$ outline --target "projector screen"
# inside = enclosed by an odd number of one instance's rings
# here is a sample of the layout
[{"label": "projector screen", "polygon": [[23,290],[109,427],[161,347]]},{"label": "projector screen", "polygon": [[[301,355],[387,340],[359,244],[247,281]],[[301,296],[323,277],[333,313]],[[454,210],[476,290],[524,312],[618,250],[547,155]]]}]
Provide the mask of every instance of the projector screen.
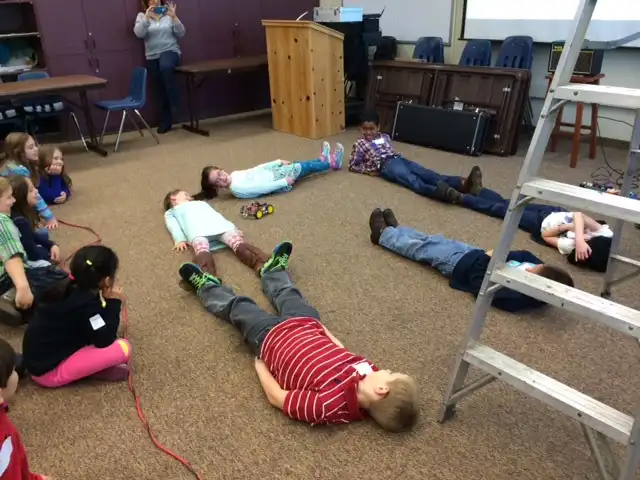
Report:
[{"label": "projector screen", "polygon": [[[501,41],[510,36],[516,35],[531,36],[537,43],[548,43],[566,39],[580,1],[576,0],[538,0],[534,1],[516,0],[465,0],[463,39],[484,39]],[[640,0],[599,0],[588,31],[587,39],[593,41],[606,41],[615,40],[640,31]],[[624,46],[640,48],[640,39]]]}]

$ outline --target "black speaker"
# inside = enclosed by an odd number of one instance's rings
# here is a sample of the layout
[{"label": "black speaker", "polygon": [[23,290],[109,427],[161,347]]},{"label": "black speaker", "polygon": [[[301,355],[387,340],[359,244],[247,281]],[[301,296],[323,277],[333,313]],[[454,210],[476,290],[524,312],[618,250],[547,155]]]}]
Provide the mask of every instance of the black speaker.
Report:
[{"label": "black speaker", "polygon": [[[602,71],[602,67],[604,52],[604,50],[582,49],[579,54],[578,59],[574,68],[573,75],[594,76],[599,75]],[[555,73],[565,44],[562,42],[552,42],[549,56],[548,71],[550,73]]]}]

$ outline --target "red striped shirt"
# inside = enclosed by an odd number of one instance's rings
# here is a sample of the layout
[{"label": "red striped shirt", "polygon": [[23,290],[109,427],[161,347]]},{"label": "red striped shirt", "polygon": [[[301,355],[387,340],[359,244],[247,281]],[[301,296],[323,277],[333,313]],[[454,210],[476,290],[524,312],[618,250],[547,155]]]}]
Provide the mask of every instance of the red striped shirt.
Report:
[{"label": "red striped shirt", "polygon": [[364,377],[354,366],[361,364],[370,365],[372,372],[378,369],[363,357],[358,356],[335,344],[327,335],[326,331],[320,322],[311,318],[292,318],[274,327],[266,337],[261,350],[261,357],[280,386],[288,391],[283,406],[284,413],[291,418],[307,422],[313,425],[346,423],[363,419],[366,413],[359,408],[357,398],[357,386],[360,379]]}]

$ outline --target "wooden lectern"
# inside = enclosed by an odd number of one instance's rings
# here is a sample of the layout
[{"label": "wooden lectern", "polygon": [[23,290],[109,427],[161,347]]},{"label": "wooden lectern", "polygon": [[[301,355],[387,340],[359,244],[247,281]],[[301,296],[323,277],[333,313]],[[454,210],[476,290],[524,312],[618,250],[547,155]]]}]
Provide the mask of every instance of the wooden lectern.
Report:
[{"label": "wooden lectern", "polygon": [[311,21],[262,20],[266,30],[268,62],[273,128],[281,132],[290,133],[307,138],[316,139],[343,132],[345,128],[345,96],[344,83],[343,34]]}]

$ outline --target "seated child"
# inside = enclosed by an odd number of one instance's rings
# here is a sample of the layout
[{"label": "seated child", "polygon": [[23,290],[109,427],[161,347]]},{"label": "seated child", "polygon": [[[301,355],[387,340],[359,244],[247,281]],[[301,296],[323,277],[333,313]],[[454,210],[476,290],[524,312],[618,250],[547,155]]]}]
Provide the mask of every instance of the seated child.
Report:
[{"label": "seated child", "polygon": [[[0,175],[6,177],[11,174],[28,177],[33,181],[34,185],[39,185],[39,180],[37,172],[38,156],[38,147],[33,138],[28,134],[21,132],[10,133],[5,139],[4,146],[5,151],[3,155],[0,155]],[[42,197],[38,193],[38,201],[36,205],[36,209],[39,215],[45,223],[45,228],[50,229],[57,228],[58,224],[53,214]]]},{"label": "seated child", "polygon": [[43,235],[37,229],[39,219],[34,207],[37,202],[37,197],[38,191],[34,186],[30,179],[26,177],[11,175],[9,181],[12,188],[15,202],[11,210],[11,217],[20,234],[20,240],[26,253],[28,262],[37,262],[46,261],[40,265],[47,265],[49,262],[56,263],[60,262],[60,251],[58,246],[49,239],[48,235]]},{"label": "seated child", "polygon": [[341,170],[344,147],[338,143],[333,153],[330,152],[330,146],[329,142],[324,142],[322,152],[319,158],[314,160],[289,162],[285,160],[277,160],[256,166],[250,169],[235,171],[228,173],[218,167],[212,166],[205,167],[201,174],[201,192],[194,197],[199,200],[216,198],[220,189],[227,189],[234,197],[243,199],[254,198],[273,193],[287,192],[291,190],[294,183],[307,176],[329,170]]},{"label": "seated child", "polygon": [[165,223],[174,241],[174,250],[185,251],[190,244],[195,254],[195,261],[203,270],[212,275],[217,275],[213,258],[210,252],[223,248],[227,246],[233,251],[237,258],[257,273],[269,256],[257,247],[245,242],[243,233],[205,201],[194,200],[185,190],[173,190],[166,195],[163,203],[165,211]]},{"label": "seated child", "polygon": [[312,424],[342,424],[363,419],[368,412],[381,427],[391,431],[409,430],[417,423],[419,415],[419,399],[415,380],[407,375],[379,369],[365,358],[349,352],[320,322],[320,315],[304,298],[292,282],[287,271],[288,260],[293,246],[287,241],[277,247],[260,272],[263,290],[277,312],[277,316],[262,310],[249,298],[236,295],[230,287],[221,284],[219,279],[202,271],[194,264],[184,263],[179,270],[182,279],[192,285],[205,308],[211,313],[236,327],[256,357],[255,368],[259,380],[270,404],[283,411],[286,416]]},{"label": "seated child", "polygon": [[65,202],[70,198],[72,182],[70,177],[65,172],[64,159],[61,151],[58,147],[52,146],[43,146],[39,148],[39,154],[38,173],[40,178],[40,182],[38,188],[39,193],[47,204],[61,204]]},{"label": "seated child", "polygon": [[0,436],[2,443],[0,450],[1,461],[0,466],[0,478],[8,480],[52,480],[45,476],[31,473],[25,448],[22,443],[20,435],[8,416],[8,404],[13,398],[17,388],[19,380],[16,371],[16,351],[4,340],[0,338],[0,404]]},{"label": "seated child", "polygon": [[[470,293],[477,297],[487,270],[492,252],[483,250],[459,241],[448,239],[440,235],[428,235],[417,231],[409,227],[400,226],[392,210],[375,209],[371,214],[369,222],[372,242],[398,254],[422,264],[426,264],[437,270],[448,279],[451,288]],[[566,271],[545,264],[530,252],[522,250],[509,252],[507,263],[510,267],[522,269],[560,283],[573,287],[574,283],[571,277]],[[502,288],[495,293],[492,304],[496,308],[513,313],[546,305],[545,303],[510,289]]]},{"label": "seated child", "polygon": [[24,365],[34,381],[43,387],[56,388],[89,377],[110,381],[121,381],[128,378],[131,347],[126,340],[116,338],[124,296],[122,290],[114,284],[119,262],[117,255],[110,248],[100,245],[82,247],[74,256],[70,265],[71,275],[50,288],[43,297],[43,301],[38,305],[33,318],[27,327],[23,341],[23,351]]},{"label": "seated child", "polygon": [[[41,296],[51,285],[69,276],[64,271],[54,266],[30,265],[27,261],[26,254],[20,240],[20,234],[10,216],[12,207],[15,201],[10,183],[6,178],[0,178],[0,296],[0,322],[15,326],[21,325],[27,319],[27,315],[34,302],[38,302]],[[14,288],[15,294],[13,298],[6,295]]]},{"label": "seated child", "polygon": [[[602,224],[580,212],[570,212],[559,206],[531,203],[524,205],[524,211],[519,223],[519,229],[529,233],[536,242],[554,247],[572,264],[601,272],[606,272],[613,233],[607,224]],[[504,218],[508,210],[510,200],[493,191],[482,186],[482,174],[479,167],[474,166],[470,178],[472,178],[471,187],[468,192],[463,193],[445,181],[441,181],[437,187],[436,198],[448,202],[458,204],[478,212],[497,218]]]}]

